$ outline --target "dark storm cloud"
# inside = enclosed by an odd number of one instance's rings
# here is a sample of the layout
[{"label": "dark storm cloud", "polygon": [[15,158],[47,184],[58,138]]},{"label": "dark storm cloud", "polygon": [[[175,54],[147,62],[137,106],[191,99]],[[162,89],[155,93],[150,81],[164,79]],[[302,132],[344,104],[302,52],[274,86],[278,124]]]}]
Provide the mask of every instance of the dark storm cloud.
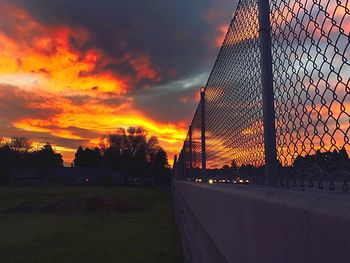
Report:
[{"label": "dark storm cloud", "polygon": [[170,120],[174,122],[188,121],[191,119],[198,104],[199,94],[199,87],[205,82],[207,75],[205,74],[198,74],[182,80],[172,82],[164,86],[158,86],[151,90],[142,90],[134,95],[134,101],[135,107],[141,109],[146,115],[151,116],[156,120],[160,122],[167,122]]},{"label": "dark storm cloud", "polygon": [[[50,104],[49,97],[39,96],[41,95],[36,93],[34,97],[31,92],[27,92],[22,90],[15,86],[0,83],[0,99],[1,121],[3,123],[9,123],[14,120],[25,118],[31,116],[35,116],[38,118],[45,119],[50,117],[60,112],[56,109],[47,109],[43,110],[43,108],[34,105],[46,104]],[[54,100],[54,98],[51,99]]]},{"label": "dark storm cloud", "polygon": [[135,102],[135,106],[143,110],[143,112],[149,116],[152,116],[155,120],[166,123],[170,120],[174,122],[186,121],[190,119],[194,112],[193,112],[197,103],[194,100],[195,94],[198,90],[197,86],[189,89],[181,90],[176,90],[168,91],[164,93],[158,93],[150,94],[146,96],[136,97]]},{"label": "dark storm cloud", "polygon": [[74,150],[80,145],[95,145],[101,135],[120,125],[144,125],[159,137],[164,146],[173,155],[177,145],[181,146],[187,123],[191,120],[198,102],[198,89],[205,84],[219,48],[217,44],[221,40],[223,24],[228,26],[237,0],[60,0],[0,0],[0,36],[4,49],[4,64],[2,81],[12,85],[0,85],[0,137],[27,136],[34,142],[50,142],[62,148],[66,161],[74,159]]},{"label": "dark storm cloud", "polygon": [[[12,3],[25,10],[42,24],[55,27],[65,25],[71,27],[85,28],[89,33],[90,37],[82,42],[78,36],[70,35],[70,44],[73,49],[78,50],[82,56],[88,50],[94,48],[101,49],[105,55],[116,59],[105,64],[105,59],[98,60],[94,70],[86,72],[81,70],[80,76],[96,75],[102,72],[113,72],[118,76],[128,79],[128,97],[134,97],[137,109],[145,112],[148,117],[163,121],[177,121],[191,115],[195,106],[194,100],[187,102],[185,93],[194,94],[194,90],[205,84],[206,78],[191,89],[186,89],[176,84],[181,80],[204,73],[208,74],[217,53],[216,39],[220,34],[220,28],[224,24],[229,24],[236,4],[236,0],[149,0],[145,1],[133,0],[124,1],[106,0],[14,0]],[[140,65],[140,57],[146,58],[146,68],[155,71],[156,75],[138,77],[138,71],[144,70],[135,68],[134,64]],[[124,98],[113,98],[106,98],[107,105],[119,105]],[[83,103],[87,97],[75,97],[72,102]],[[97,91],[100,87],[90,87]]]},{"label": "dark storm cloud", "polygon": [[[111,56],[118,58],[124,57],[126,53],[135,56],[149,55],[152,64],[161,75],[161,80],[144,80],[137,83],[138,87],[151,86],[155,81],[164,83],[176,78],[183,78],[192,74],[196,71],[207,69],[208,65],[204,65],[204,59],[214,44],[214,39],[217,35],[218,26],[224,22],[228,24],[236,1],[221,0],[217,1],[211,0],[150,0],[146,1],[134,0],[123,1],[107,0],[102,1],[98,0],[14,0],[13,2],[25,9],[38,20],[49,25],[65,25],[85,27],[90,33],[92,37],[82,46],[77,44],[75,39],[71,36],[71,44],[77,48],[86,50],[93,47],[98,47]],[[134,75],[134,71],[127,62],[122,64],[110,64],[104,67],[115,70],[119,74]],[[208,39],[213,39],[212,43],[208,43]]]}]

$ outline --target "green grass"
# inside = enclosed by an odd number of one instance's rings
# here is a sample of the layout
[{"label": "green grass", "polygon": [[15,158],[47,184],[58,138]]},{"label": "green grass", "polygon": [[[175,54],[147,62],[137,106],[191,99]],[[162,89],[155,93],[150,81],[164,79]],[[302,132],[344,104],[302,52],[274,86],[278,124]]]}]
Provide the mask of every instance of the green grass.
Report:
[{"label": "green grass", "polygon": [[100,214],[74,214],[66,215],[44,214],[6,214],[0,213],[0,262],[92,262],[96,263],[105,262],[138,262],[142,263],[153,262],[175,263],[183,262],[179,236],[173,218],[171,193],[167,191],[158,189],[126,188],[79,188],[0,188],[0,210],[12,207],[22,202],[32,201],[40,204],[44,204],[54,200],[65,198],[76,198],[98,196],[112,196],[128,202],[133,202],[142,208],[133,212],[112,214],[108,215]]}]

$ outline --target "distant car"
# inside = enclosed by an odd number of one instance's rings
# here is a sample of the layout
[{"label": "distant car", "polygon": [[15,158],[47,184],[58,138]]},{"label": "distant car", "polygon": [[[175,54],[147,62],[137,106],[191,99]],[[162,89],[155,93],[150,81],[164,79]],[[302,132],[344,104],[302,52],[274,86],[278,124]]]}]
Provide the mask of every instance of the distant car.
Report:
[{"label": "distant car", "polygon": [[135,177],[129,177],[127,180],[127,185],[135,186],[139,186],[143,185],[143,180],[139,178]]},{"label": "distant car", "polygon": [[233,181],[234,185],[235,184],[247,185],[250,184],[250,180],[249,179],[239,178],[235,178]]}]

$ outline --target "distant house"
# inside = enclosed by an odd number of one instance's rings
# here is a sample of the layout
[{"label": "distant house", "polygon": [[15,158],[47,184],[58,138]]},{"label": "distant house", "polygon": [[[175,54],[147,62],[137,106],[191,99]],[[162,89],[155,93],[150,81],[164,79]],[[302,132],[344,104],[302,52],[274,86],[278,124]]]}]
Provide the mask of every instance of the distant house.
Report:
[{"label": "distant house", "polygon": [[79,168],[69,167],[62,167],[58,168],[52,168],[33,170],[15,170],[11,172],[10,177],[10,181],[12,185],[26,185],[53,184],[76,185],[122,185],[125,181],[124,176],[116,172],[107,169],[94,167],[83,167]]}]

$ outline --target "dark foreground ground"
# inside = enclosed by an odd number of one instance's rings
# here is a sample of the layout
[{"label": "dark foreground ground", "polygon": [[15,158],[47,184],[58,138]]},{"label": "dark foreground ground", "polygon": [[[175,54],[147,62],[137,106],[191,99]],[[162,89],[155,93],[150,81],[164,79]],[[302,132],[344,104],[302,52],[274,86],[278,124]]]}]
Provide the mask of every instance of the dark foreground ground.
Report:
[{"label": "dark foreground ground", "polygon": [[[118,262],[122,263],[135,262],[145,263],[150,262],[178,263],[183,262],[179,236],[173,218],[171,193],[167,190],[135,188],[94,188],[90,187],[76,188],[0,188],[0,240],[0,262]],[[127,209],[108,211],[96,208],[87,211],[79,209],[66,209],[59,206],[60,201],[88,200],[97,197],[119,200]],[[51,208],[38,211],[13,209],[26,202],[30,202],[36,206]],[[12,213],[3,212],[9,209]]]}]

